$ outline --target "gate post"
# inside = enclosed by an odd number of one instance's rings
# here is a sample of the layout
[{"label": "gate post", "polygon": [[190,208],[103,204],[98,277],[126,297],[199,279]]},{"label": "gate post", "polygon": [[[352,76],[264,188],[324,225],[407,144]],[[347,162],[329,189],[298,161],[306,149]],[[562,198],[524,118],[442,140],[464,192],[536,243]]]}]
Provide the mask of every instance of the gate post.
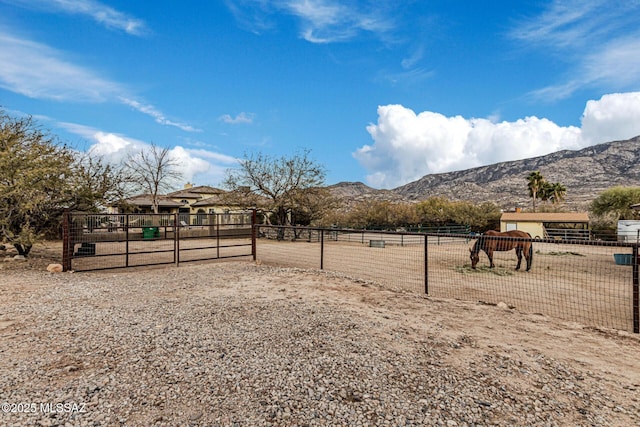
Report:
[{"label": "gate post", "polygon": [[[174,232],[175,244],[175,262],[176,266],[179,266],[180,260],[180,234],[181,224],[178,222],[180,213],[176,213],[175,215],[174,213],[174,220],[175,228],[174,226],[175,234]],[[190,221],[190,218],[187,219]]]},{"label": "gate post", "polygon": [[427,234],[424,234],[424,284],[425,294],[427,295],[429,294],[428,281],[428,238]]},{"label": "gate post", "polygon": [[73,250],[73,245],[70,230],[70,218],[71,212],[67,209],[64,210],[63,217],[62,233],[63,241],[63,271],[70,271],[72,267],[71,263],[71,259]]},{"label": "gate post", "polygon": [[320,241],[321,245],[320,264],[320,269],[322,270],[324,266],[324,229],[320,229]]},{"label": "gate post", "polygon": [[130,240],[129,231],[129,225],[130,221],[129,214],[126,214],[125,217],[125,267],[129,267],[129,238]]},{"label": "gate post", "polygon": [[174,246],[173,251],[174,259],[174,263],[176,267],[179,265],[179,261],[178,256],[179,248],[178,241],[179,243],[178,236],[178,215],[177,213],[173,213],[173,224]]},{"label": "gate post", "polygon": [[252,217],[251,221],[252,227],[252,234],[251,238],[252,242],[252,253],[253,261],[255,262],[257,258],[257,247],[256,243],[257,227],[257,218],[256,209],[252,209]]},{"label": "gate post", "polygon": [[[215,214],[216,230],[216,257],[220,259],[220,219],[222,214]],[[227,224],[231,221],[229,217],[226,222]]]},{"label": "gate post", "polygon": [[640,333],[640,280],[639,275],[638,244],[633,246],[633,290],[632,289],[633,297],[633,333]]}]

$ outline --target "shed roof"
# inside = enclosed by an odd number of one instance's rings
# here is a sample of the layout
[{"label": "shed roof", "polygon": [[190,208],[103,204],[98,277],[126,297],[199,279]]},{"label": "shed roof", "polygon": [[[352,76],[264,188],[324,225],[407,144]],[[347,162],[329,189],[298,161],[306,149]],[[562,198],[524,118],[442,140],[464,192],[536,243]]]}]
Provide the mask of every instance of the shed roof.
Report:
[{"label": "shed roof", "polygon": [[569,213],[559,212],[547,213],[549,212],[541,213],[506,212],[501,215],[501,221],[520,222],[532,222],[555,223],[589,223],[589,218],[588,213],[584,212],[580,213]]}]

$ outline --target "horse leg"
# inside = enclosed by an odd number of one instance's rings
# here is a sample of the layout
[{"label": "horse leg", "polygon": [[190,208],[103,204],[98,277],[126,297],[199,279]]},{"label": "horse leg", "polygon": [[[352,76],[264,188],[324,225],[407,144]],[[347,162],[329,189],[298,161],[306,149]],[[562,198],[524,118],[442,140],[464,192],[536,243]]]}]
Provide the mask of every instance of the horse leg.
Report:
[{"label": "horse leg", "polygon": [[495,266],[493,260],[493,251],[490,249],[485,251],[489,259],[490,263],[490,268],[494,268]]},{"label": "horse leg", "polygon": [[519,270],[521,266],[522,254],[522,248],[520,247],[516,247],[515,249],[517,256],[518,261],[516,266],[515,270]]}]

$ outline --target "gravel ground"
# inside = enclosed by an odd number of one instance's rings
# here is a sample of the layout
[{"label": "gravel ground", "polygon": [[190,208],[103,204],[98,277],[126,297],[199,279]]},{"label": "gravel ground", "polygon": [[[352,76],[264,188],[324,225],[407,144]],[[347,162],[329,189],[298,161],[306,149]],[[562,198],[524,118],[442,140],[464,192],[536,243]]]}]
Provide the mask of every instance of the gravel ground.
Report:
[{"label": "gravel ground", "polygon": [[640,342],[636,335],[616,331],[588,328],[498,306],[430,298],[384,290],[370,283],[316,271],[269,267],[241,261],[153,269],[95,273],[48,273],[39,269],[3,269],[0,290],[0,425],[87,426],[237,426],[296,425],[394,426],[415,425],[469,426],[475,425],[606,426],[640,425],[640,370],[637,366]]}]

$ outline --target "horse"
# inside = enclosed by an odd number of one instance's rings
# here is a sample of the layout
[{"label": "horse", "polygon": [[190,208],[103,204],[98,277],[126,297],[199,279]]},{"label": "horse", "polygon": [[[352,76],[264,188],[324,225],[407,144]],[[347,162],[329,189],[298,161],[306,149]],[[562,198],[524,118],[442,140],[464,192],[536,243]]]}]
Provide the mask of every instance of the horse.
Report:
[{"label": "horse", "polygon": [[479,254],[481,250],[484,250],[488,257],[490,262],[490,268],[494,268],[493,255],[493,251],[507,251],[515,249],[518,259],[517,265],[515,270],[519,270],[521,265],[522,255],[524,253],[527,264],[526,272],[530,270],[533,258],[533,247],[530,234],[526,232],[515,230],[500,232],[490,230],[478,238],[470,252],[471,265],[474,270],[479,260]]}]

